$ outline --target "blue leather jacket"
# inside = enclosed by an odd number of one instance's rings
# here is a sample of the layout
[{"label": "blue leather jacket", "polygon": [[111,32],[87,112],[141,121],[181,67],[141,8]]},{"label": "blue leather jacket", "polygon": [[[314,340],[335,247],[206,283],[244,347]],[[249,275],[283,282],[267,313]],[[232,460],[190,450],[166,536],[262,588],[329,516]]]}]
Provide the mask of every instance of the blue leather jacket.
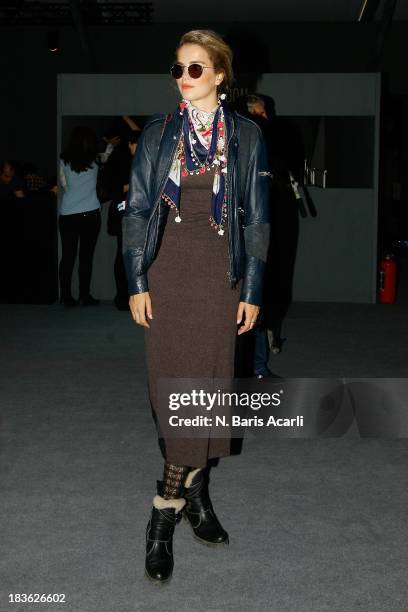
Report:
[{"label": "blue leather jacket", "polygon": [[[242,279],[240,300],[255,305],[261,305],[264,270],[269,242],[269,186],[270,176],[263,138],[259,127],[253,122],[225,108],[226,136],[228,145],[227,153],[228,230],[222,239],[229,238],[229,268],[226,272],[232,288]],[[128,281],[128,294],[136,294],[148,291],[148,280],[147,271],[157,255],[168,216],[169,207],[161,201],[161,194],[168,176],[182,129],[182,117],[177,108],[166,124],[164,116],[153,118],[144,128],[132,163],[127,201],[122,221],[123,239],[123,254]]]}]

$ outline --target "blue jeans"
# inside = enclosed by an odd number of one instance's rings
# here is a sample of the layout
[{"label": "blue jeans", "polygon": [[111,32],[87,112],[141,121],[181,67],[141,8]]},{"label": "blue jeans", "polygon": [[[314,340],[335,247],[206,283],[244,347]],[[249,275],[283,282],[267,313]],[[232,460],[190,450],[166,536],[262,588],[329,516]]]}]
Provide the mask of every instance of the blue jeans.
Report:
[{"label": "blue jeans", "polygon": [[254,362],[254,370],[255,374],[266,374],[269,370],[268,365],[270,350],[267,332],[267,329],[261,326],[257,326],[255,329],[255,339]]}]

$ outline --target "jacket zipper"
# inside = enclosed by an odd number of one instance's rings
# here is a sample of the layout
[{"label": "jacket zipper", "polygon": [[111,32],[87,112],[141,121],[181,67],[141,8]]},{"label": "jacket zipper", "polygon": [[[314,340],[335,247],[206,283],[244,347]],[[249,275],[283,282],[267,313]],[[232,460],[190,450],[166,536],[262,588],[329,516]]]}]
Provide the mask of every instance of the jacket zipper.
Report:
[{"label": "jacket zipper", "polygon": [[[181,133],[181,129],[179,134],[175,141],[175,144],[173,148],[172,153],[170,156],[170,160],[160,187],[158,199],[156,201],[149,219],[146,231],[146,235],[144,244],[143,248],[142,263],[145,256],[150,226],[152,220],[157,210],[161,200],[162,193],[170,171],[173,161],[174,156],[180,139]],[[143,272],[140,273],[143,274]]]},{"label": "jacket zipper", "polygon": [[[229,271],[227,275],[232,286],[232,244],[230,226],[231,228],[232,222],[229,225],[228,237],[229,257]],[[232,220],[232,211],[230,203],[231,203],[229,187],[231,183],[231,179],[228,171],[227,176],[226,184],[228,203],[228,209],[230,212],[229,216],[230,223]],[[233,128],[229,137],[227,144],[227,156],[229,149],[229,145],[235,130],[235,125],[232,119]]]},{"label": "jacket zipper", "polygon": [[[174,155],[180,139],[182,130],[182,125],[170,157],[170,161],[165,174],[159,191],[159,195],[149,219],[146,231],[146,235],[142,254],[143,260],[145,256],[148,237],[151,222],[156,212],[161,200],[162,193],[170,171],[173,161]],[[229,261],[229,272],[227,274],[232,285],[232,259],[231,232],[228,231]],[[235,125],[232,119],[233,128],[227,142],[227,151],[228,151],[230,142],[235,131]],[[227,173],[226,187],[227,191],[227,197],[230,198],[229,189],[230,182],[231,184],[229,173]],[[232,214],[231,207],[229,204],[230,214],[230,222],[232,219]]]}]

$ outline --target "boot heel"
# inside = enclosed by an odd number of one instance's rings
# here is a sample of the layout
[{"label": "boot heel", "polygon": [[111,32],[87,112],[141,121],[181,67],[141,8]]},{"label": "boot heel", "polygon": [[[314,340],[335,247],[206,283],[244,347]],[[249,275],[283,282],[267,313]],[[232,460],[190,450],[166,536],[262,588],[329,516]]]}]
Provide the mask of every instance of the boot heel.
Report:
[{"label": "boot heel", "polygon": [[186,505],[183,511],[183,515],[190,525],[193,531],[195,539],[207,545],[214,546],[229,544],[229,535],[222,527],[215,513],[209,496],[207,471],[203,469],[198,472],[193,478],[190,485],[185,487],[184,497],[186,501]]}]

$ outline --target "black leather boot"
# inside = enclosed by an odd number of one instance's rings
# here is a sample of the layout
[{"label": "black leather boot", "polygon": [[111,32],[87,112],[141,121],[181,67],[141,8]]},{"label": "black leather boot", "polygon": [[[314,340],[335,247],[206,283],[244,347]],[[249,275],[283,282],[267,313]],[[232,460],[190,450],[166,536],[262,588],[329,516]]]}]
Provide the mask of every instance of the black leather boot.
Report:
[{"label": "black leather boot", "polygon": [[185,486],[184,497],[186,501],[186,505],[183,511],[184,518],[189,522],[193,530],[195,537],[201,542],[209,545],[228,544],[229,540],[228,534],[221,525],[215,513],[209,496],[208,485],[208,473],[207,469],[202,469],[194,475],[190,484],[188,476]]},{"label": "black leather boot", "polygon": [[146,531],[146,552],[145,571],[147,576],[154,582],[161,583],[168,581],[171,577],[174,563],[173,558],[173,536],[175,525],[181,517],[180,513],[185,503],[184,499],[167,500],[161,497],[163,490],[163,483],[158,480],[158,494],[153,500],[153,504],[151,516]]}]

